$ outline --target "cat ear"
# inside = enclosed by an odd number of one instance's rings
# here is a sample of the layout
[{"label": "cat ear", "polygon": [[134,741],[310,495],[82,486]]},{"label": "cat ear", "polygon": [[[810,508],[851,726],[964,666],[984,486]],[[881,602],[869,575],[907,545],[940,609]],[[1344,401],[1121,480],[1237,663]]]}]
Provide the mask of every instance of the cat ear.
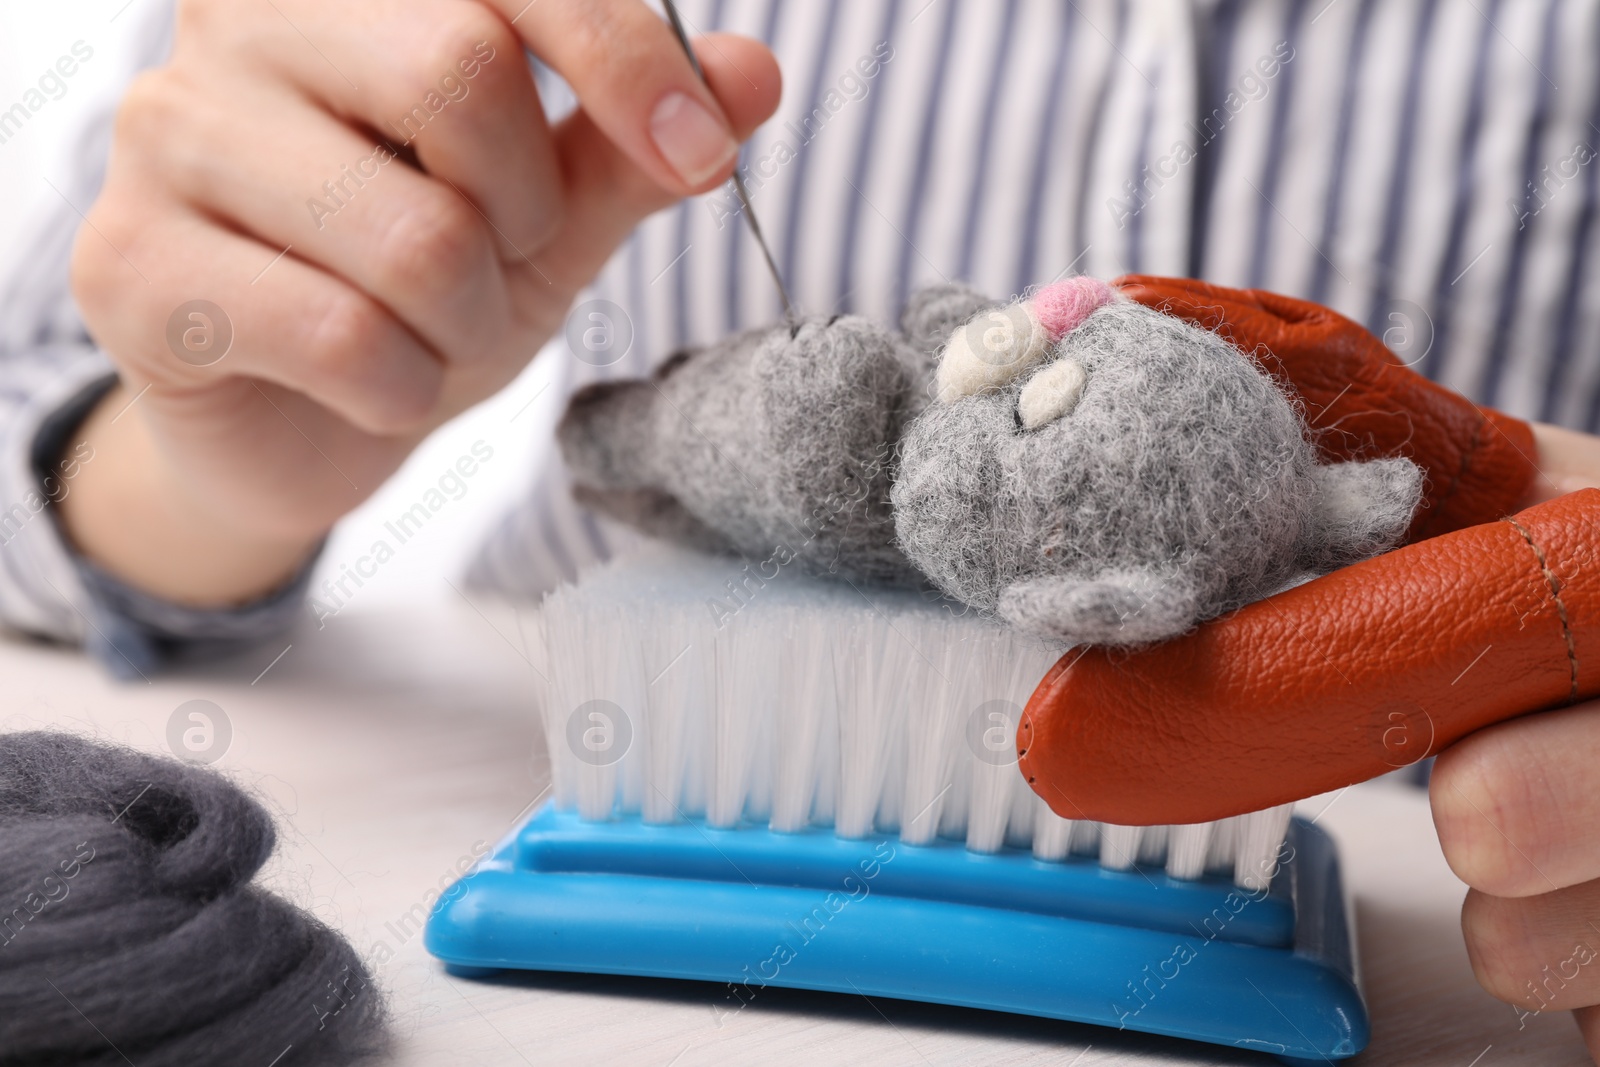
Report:
[{"label": "cat ear", "polygon": [[1107,571],[1090,578],[1070,575],[1050,575],[1015,581],[1001,590],[997,611],[1003,619],[1021,629],[1075,644],[1114,646],[1137,646],[1174,637],[1187,631],[1198,622],[1199,598],[1194,585],[1180,573],[1137,569]]},{"label": "cat ear", "polygon": [[1409,459],[1393,458],[1320,465],[1313,470],[1315,490],[1310,527],[1299,558],[1303,567],[1316,572],[1330,571],[1362,560],[1399,545],[1403,541],[1422,496],[1424,476],[1420,467]]},{"label": "cat ear", "polygon": [[594,488],[620,490],[650,488],[654,483],[652,459],[657,451],[653,446],[654,408],[660,397],[657,387],[651,382],[629,380],[593,383],[577,391],[569,400],[568,407],[557,427],[556,436],[563,458],[575,481]]},{"label": "cat ear", "polygon": [[930,363],[957,327],[971,319],[983,309],[999,306],[999,302],[960,283],[944,283],[919,289],[910,296],[900,316],[900,329],[913,348]]}]

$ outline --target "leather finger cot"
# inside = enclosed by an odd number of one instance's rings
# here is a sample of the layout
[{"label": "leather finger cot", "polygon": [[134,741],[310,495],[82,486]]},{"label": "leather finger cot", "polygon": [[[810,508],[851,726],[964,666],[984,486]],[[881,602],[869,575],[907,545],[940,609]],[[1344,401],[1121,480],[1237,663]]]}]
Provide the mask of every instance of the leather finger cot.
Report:
[{"label": "leather finger cot", "polygon": [[1600,490],[1582,490],[1503,519],[1419,542],[1340,570],[1208,623],[1172,642],[1132,652],[1095,648],[1072,650],[1046,675],[1027,705],[1016,734],[1021,768],[1036,792],[1061,816],[1131,825],[1183,824],[1257,811],[1366,780],[1424,757],[1485,726],[1533,711],[1559,707],[1600,693]]}]

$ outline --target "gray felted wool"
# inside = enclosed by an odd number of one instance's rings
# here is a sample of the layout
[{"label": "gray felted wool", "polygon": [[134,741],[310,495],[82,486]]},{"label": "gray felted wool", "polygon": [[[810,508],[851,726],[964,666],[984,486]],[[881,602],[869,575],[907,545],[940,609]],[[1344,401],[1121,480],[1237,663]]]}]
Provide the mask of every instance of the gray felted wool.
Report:
[{"label": "gray felted wool", "polygon": [[[671,359],[652,380],[593,385],[574,397],[557,433],[581,502],[648,533],[694,547],[860,580],[915,584],[929,579],[946,594],[1030,631],[1073,643],[1136,645],[1173,636],[1205,619],[1398,544],[1421,494],[1421,471],[1404,458],[1320,467],[1296,404],[1253,361],[1214,334],[1124,300],[1100,307],[1047,350],[1040,365],[1018,360],[1015,377],[986,392],[934,400],[932,387],[943,344],[994,302],[962,286],[937,286],[912,296],[897,335],[852,316],[748,332]],[[1018,401],[1035,378],[1025,421]]]},{"label": "gray felted wool", "polygon": [[598,511],[660,537],[701,548],[720,549],[814,574],[832,574],[855,580],[902,583],[922,580],[897,547],[888,498],[894,447],[913,411],[925,402],[930,361],[898,336],[860,317],[843,316],[743,333],[670,361],[650,380],[596,383],[575,394],[558,428],[558,439],[581,500]]},{"label": "gray felted wool", "polygon": [[939,353],[955,329],[983,311],[998,306],[998,302],[964,285],[948,283],[924,287],[912,293],[900,317],[901,332],[916,353],[922,357],[916,374],[923,386],[914,409],[919,412],[933,396],[931,386]]},{"label": "gray felted wool", "polygon": [[995,302],[965,286],[947,284],[920,289],[903,311],[899,336],[856,315],[750,331],[672,357],[648,380],[597,383],[575,393],[556,433],[580,504],[651,535],[703,551],[731,553],[812,574],[895,584],[925,584],[925,579],[898,549],[889,502],[894,450],[906,424],[928,404],[937,352],[952,329]]},{"label": "gray felted wool", "polygon": [[349,1063],[377,1054],[384,1046],[383,1011],[378,991],[349,943],[310,915],[248,883],[275,845],[271,819],[261,807],[224,778],[207,770],[68,735],[42,732],[0,735],[0,1065],[227,1065],[276,1062],[277,1067]]},{"label": "gray felted wool", "polygon": [[1297,408],[1251,360],[1216,335],[1128,301],[1101,307],[1059,341],[1053,358],[1077,360],[1087,379],[1073,410],[1032,430],[1023,430],[1017,410],[1023,377],[997,391],[930,405],[906,431],[892,497],[900,543],[909,557],[946,593],[1030,631],[1077,643],[1136,645],[1177,635],[1199,622],[1270,594],[1307,572],[1321,572],[1398,544],[1421,495],[1421,471],[1404,458],[1320,468]]}]

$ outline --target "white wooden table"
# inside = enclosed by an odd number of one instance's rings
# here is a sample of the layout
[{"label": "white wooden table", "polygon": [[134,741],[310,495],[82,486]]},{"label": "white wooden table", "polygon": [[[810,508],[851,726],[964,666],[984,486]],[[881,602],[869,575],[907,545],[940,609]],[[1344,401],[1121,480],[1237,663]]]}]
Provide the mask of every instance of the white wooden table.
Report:
[{"label": "white wooden table", "polygon": [[[63,728],[165,752],[167,720],[184,701],[206,698],[224,709],[234,736],[217,765],[275,807],[283,834],[264,881],[344,932],[367,958],[394,953],[376,972],[390,999],[398,1040],[394,1063],[419,1065],[594,1064],[1063,1064],[1268,1064],[1263,1056],[1082,1026],[943,1007],[768,989],[737,1014],[727,1015],[721,987],[688,982],[543,975],[478,982],[451,978],[422,949],[416,923],[427,891],[508,828],[546,781],[517,612],[503,605],[467,601],[446,589],[440,602],[403,610],[345,611],[320,631],[309,624],[263,676],[281,645],[142,682],[117,683],[75,652],[0,640],[0,729]],[[1458,917],[1464,889],[1442,861],[1422,791],[1380,781],[1304,805],[1339,841],[1356,904],[1362,970],[1374,1022],[1374,1042],[1356,1064],[1497,1067],[1588,1064],[1575,1028],[1566,1014],[1537,1017],[1519,1031],[1516,1013],[1476,987],[1460,940]]]}]

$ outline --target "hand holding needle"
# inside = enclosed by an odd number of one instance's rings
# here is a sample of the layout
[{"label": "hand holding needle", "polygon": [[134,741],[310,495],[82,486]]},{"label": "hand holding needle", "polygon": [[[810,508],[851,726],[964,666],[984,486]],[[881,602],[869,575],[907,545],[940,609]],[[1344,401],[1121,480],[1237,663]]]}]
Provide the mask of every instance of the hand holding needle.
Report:
[{"label": "hand holding needle", "polygon": [[[785,321],[792,325],[798,322],[798,315],[752,207],[749,195],[740,173],[736,167],[730,179],[741,205],[742,214],[748,223],[762,254],[782,301]],[[705,76],[698,59],[692,49],[682,21],[673,0],[663,0],[663,4],[673,31],[683,48],[696,75],[705,81]]]}]

